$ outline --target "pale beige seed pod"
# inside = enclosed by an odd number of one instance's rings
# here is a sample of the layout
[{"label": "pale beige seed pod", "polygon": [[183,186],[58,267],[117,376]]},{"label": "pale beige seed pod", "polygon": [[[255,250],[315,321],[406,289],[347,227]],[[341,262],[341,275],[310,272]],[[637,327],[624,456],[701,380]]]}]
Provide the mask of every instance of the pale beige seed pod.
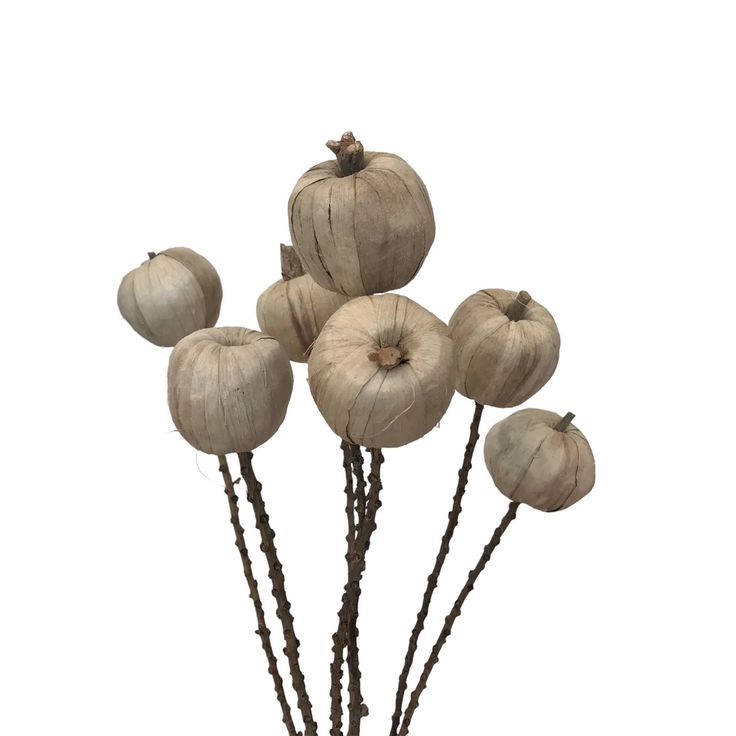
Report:
[{"label": "pale beige seed pod", "polygon": [[348,442],[374,448],[398,447],[418,439],[431,430],[445,413],[454,392],[455,370],[453,347],[446,325],[430,312],[404,296],[387,294],[356,298],[344,305],[329,319],[315,343],[308,361],[308,378],[311,391],[318,408],[333,431]]},{"label": "pale beige seed pod", "polygon": [[568,413],[564,418],[553,412],[537,409],[524,409],[516,412],[493,426],[486,436],[484,451],[486,464],[498,489],[511,500],[527,504],[539,510],[550,512],[567,508],[583,498],[593,487],[595,480],[595,463],[592,451],[586,437],[571,421],[574,415]]},{"label": "pale beige seed pod", "polygon": [[189,248],[173,247],[158,253],[149,253],[149,259],[126,275],[122,280],[118,290],[117,301],[121,314],[137,333],[155,345],[166,347],[172,347],[183,337],[197,330],[216,325],[219,314],[222,298],[222,287],[218,273],[208,260]]},{"label": "pale beige seed pod", "polygon": [[347,132],[340,141],[330,141],[327,145],[337,155],[337,160],[325,161],[311,168],[299,179],[289,199],[288,208],[291,237],[307,272],[323,287],[350,296],[358,296],[395,290],[412,280],[420,268],[434,240],[435,230],[433,211],[425,185],[415,171],[402,159],[390,153],[364,152],[362,144]]},{"label": "pale beige seed pod", "polygon": [[459,305],[449,322],[450,331],[456,348],[458,368],[457,377],[457,391],[485,406],[512,407],[522,403],[533,395],[547,382],[554,372],[559,359],[560,337],[556,324],[551,314],[525,291],[516,292],[499,289],[486,289],[473,294]]},{"label": "pale beige seed pod", "polygon": [[329,318],[338,308],[348,301],[348,297],[326,289],[318,285],[309,275],[304,273],[303,267],[293,247],[281,244],[282,279],[274,283],[259,296],[256,308],[258,324],[263,332],[276,338],[285,350],[292,361],[306,363],[309,350]]},{"label": "pale beige seed pod", "polygon": [[240,327],[220,327],[200,330],[182,339],[171,353],[168,371],[168,400],[170,412],[175,425],[184,438],[197,449],[207,453],[222,455],[235,452],[248,452],[267,441],[276,431],[283,421],[292,391],[293,377],[290,363],[283,349],[275,339],[256,331]]}]

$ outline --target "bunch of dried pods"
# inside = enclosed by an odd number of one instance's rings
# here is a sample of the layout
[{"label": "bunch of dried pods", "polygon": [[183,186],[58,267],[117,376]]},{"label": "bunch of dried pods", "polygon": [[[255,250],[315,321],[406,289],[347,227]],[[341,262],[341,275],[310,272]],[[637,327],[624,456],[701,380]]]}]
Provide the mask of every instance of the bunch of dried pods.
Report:
[{"label": "bunch of dried pods", "polygon": [[[299,645],[262,489],[252,469],[253,451],[273,435],[284,420],[294,381],[289,360],[308,363],[308,381],[314,399],[327,424],[340,437],[347,503],[347,576],[332,651],[330,699],[331,736],[342,736],[344,714],[342,677],[345,660],[348,674],[347,736],[357,736],[368,710],[362,699],[357,626],[362,577],[380,506],[382,448],[399,447],[419,439],[438,424],[456,390],[474,402],[473,417],[449,517],[410,638],[398,683],[390,736],[406,736],[428,678],[470,592],[521,503],[546,512],[565,509],[585,496],[594,485],[594,458],[585,436],[571,423],[573,415],[535,409],[517,411],[491,428],[485,440],[485,461],[495,485],[510,499],[509,507],[456,599],[405,707],[408,678],[433,595],[458,522],[484,406],[513,407],[525,402],[549,380],[559,360],[560,336],[551,313],[524,291],[481,289],[460,304],[447,325],[407,297],[386,292],[405,286],[417,274],[432,244],[435,230],[433,211],[424,182],[404,160],[390,153],[366,152],[350,132],[339,140],[326,143],[337,157],[310,168],[297,182],[287,205],[293,246],[281,246],[282,278],[263,292],[256,303],[259,331],[238,327],[215,327],[223,294],[217,272],[204,257],[186,248],[171,248],[155,255],[123,278],[118,291],[119,311],[137,332],[155,345],[173,346],[168,369],[168,401],[172,418],[181,435],[198,450],[218,457],[236,540],[256,614],[259,634],[288,734],[315,736],[318,732],[299,659]],[[239,517],[238,498],[226,459],[236,453],[267,563],[286,646],[284,650],[304,730],[297,730],[285,691]],[[362,446],[367,450],[370,469],[366,479]]]}]

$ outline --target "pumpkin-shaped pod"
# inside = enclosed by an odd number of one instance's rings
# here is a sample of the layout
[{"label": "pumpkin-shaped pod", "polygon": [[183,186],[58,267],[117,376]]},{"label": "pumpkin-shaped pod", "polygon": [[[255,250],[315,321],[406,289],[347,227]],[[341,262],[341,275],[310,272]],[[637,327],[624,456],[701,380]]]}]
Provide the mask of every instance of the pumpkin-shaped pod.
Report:
[{"label": "pumpkin-shaped pod", "polygon": [[551,313],[524,291],[518,293],[501,289],[486,289],[473,294],[461,303],[450,319],[449,326],[456,350],[458,366],[457,389],[463,395],[485,405],[500,407],[513,407],[527,400],[547,382],[554,372],[559,359],[560,335]]},{"label": "pumpkin-shaped pod", "polygon": [[338,310],[328,321],[314,344],[308,363],[308,378],[311,391],[318,408],[333,431],[348,442],[374,448],[399,447],[420,438],[434,427],[446,411],[454,392],[455,368],[453,348],[446,325],[430,312],[404,296],[387,294],[353,299]]},{"label": "pumpkin-shaped pod", "polygon": [[390,153],[364,152],[362,146],[349,132],[339,141],[326,144],[337,154],[337,160],[326,161],[311,168],[296,183],[288,203],[289,222],[292,241],[308,273],[323,287],[350,296],[358,296],[395,290],[412,280],[421,266],[434,240],[435,230],[433,211],[426,188],[418,175],[403,159]]},{"label": "pumpkin-shaped pod", "polygon": [[282,245],[282,279],[274,283],[259,296],[256,309],[259,327],[263,332],[276,338],[285,350],[292,361],[299,362],[306,362],[308,352],[330,316],[347,301],[348,297],[326,289],[318,285],[304,270],[292,246]]},{"label": "pumpkin-shaped pod", "polygon": [[283,422],[293,386],[293,375],[287,355],[276,340],[257,331],[239,327],[221,327],[200,330],[182,339],[171,353],[168,371],[168,404],[175,426],[188,442],[203,452],[220,455],[236,452],[249,452],[269,439]]},{"label": "pumpkin-shaped pod", "polygon": [[589,443],[581,431],[571,423],[573,415],[568,413],[564,418],[553,412],[531,408],[518,411],[494,425],[486,436],[484,451],[486,464],[498,489],[511,500],[527,504],[539,510],[550,512],[567,508],[583,498],[593,487],[595,480],[595,462]]},{"label": "pumpkin-shaped pod", "polygon": [[222,288],[219,276],[209,261],[191,249],[175,246],[159,253],[149,253],[149,259],[124,277],[118,289],[117,302],[121,314],[137,333],[155,345],[166,347],[173,346],[183,337],[197,330],[216,325],[219,314],[222,298]]}]

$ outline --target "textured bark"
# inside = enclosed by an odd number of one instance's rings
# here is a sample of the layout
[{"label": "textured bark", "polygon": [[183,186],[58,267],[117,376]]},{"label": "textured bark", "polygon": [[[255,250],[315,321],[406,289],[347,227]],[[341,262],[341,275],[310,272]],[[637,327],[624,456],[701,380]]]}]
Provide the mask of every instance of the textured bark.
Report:
[{"label": "textured bark", "polygon": [[357,660],[357,651],[359,603],[361,592],[360,584],[365,568],[367,552],[369,548],[372,535],[376,528],[376,514],[381,505],[379,494],[382,488],[380,473],[383,456],[380,449],[371,449],[371,471],[369,476],[370,488],[367,501],[366,517],[358,532],[354,560],[359,554],[362,559],[355,561],[356,571],[351,582],[348,594],[348,641],[354,641],[355,659],[355,673],[351,672],[349,687],[350,696],[348,736],[359,736],[362,716],[367,715],[367,708],[363,702],[360,681],[361,676]]},{"label": "textured bark", "polygon": [[255,476],[252,465],[252,452],[242,452],[238,454],[240,462],[241,474],[246,483],[248,491],[248,498],[253,508],[256,524],[261,537],[261,548],[265,555],[269,570],[269,574],[273,587],[272,592],[277,604],[277,615],[281,622],[286,645],[284,651],[289,663],[293,686],[297,696],[297,701],[305,726],[305,736],[317,736],[317,724],[313,718],[311,704],[306,688],[305,679],[299,663],[299,641],[295,633],[293,616],[286,592],[284,574],[274,541],[275,533],[271,527],[262,494],[262,487]]},{"label": "textured bark", "polygon": [[418,644],[419,638],[425,624],[434,590],[437,586],[440,573],[449,551],[450,545],[462,508],[462,501],[468,481],[468,475],[472,465],[472,458],[479,436],[478,430],[483,408],[481,404],[476,403],[474,415],[470,427],[469,437],[459,475],[457,487],[453,500],[452,508],[448,516],[448,523],[442,539],[434,567],[428,578],[420,610],[415,625],[411,634],[403,668],[399,678],[391,730],[391,736],[397,736],[407,682]]},{"label": "textured bark", "polygon": [[438,661],[440,652],[451,633],[454,622],[460,616],[462,606],[473,588],[477,580],[490,558],[493,551],[498,545],[504,532],[516,515],[519,503],[512,501],[500,524],[493,534],[491,540],[485,547],[476,567],[470,571],[468,578],[445,621],[443,628],[424,667],[417,686],[413,692],[406,710],[399,734],[401,736],[407,736],[412,718],[418,705],[421,694],[426,687],[429,677],[434,666]]},{"label": "textured bark", "polygon": [[[349,714],[356,708],[360,709],[362,705],[361,676],[359,661],[358,631],[356,623],[352,620],[348,632],[347,655],[349,703]],[[356,526],[355,522],[356,504],[356,499],[353,487],[353,464],[355,451],[360,454],[362,459],[362,454],[359,447],[343,442],[344,454],[344,465],[346,476],[346,489],[350,489],[347,511],[348,515],[348,553],[346,557],[348,565],[348,575],[350,568],[350,560],[354,557],[357,541],[356,535],[360,525]]]},{"label": "textured bark", "polygon": [[[348,581],[345,586],[340,610],[338,628],[333,637],[333,659],[331,671],[333,675],[342,663],[343,652],[348,645],[350,639],[354,638],[356,654],[358,631],[357,624],[360,593],[360,583],[365,569],[366,555],[369,548],[372,535],[376,528],[376,514],[381,505],[380,496],[381,488],[380,467],[383,461],[381,449],[371,449],[371,471],[369,475],[369,491],[366,501],[365,520],[356,527],[357,534],[354,549],[348,560]],[[360,688],[360,674],[356,657],[353,681],[349,685],[350,700],[348,736],[358,736],[360,729],[360,718],[367,714],[367,709],[362,700]],[[342,732],[341,715],[339,720],[335,717],[337,708],[341,707],[336,700],[333,687],[331,712],[333,716],[333,726],[330,732],[331,736],[341,736]]]},{"label": "textured bark", "polygon": [[356,480],[356,486],[355,490],[356,500],[356,508],[358,519],[358,525],[362,524],[365,518],[366,504],[366,483],[363,468],[363,456],[359,445],[348,445],[351,449],[352,465],[352,470]]},{"label": "textured bark", "polygon": [[[349,567],[355,545],[356,525],[355,517],[356,513],[356,499],[353,478],[353,446],[343,440],[341,447],[343,454],[343,465],[346,481],[345,491],[346,497],[346,511],[348,531],[346,537],[347,546],[346,561]],[[339,734],[342,730],[342,679],[343,649],[339,650],[330,667],[331,681],[330,695],[331,701],[331,734]]]},{"label": "textured bark", "polygon": [[219,469],[223,476],[227,498],[229,503],[231,522],[235,531],[236,545],[240,553],[245,577],[248,585],[250,597],[253,602],[257,618],[258,628],[255,633],[259,636],[268,662],[268,671],[273,676],[275,690],[282,712],[282,719],[290,736],[297,736],[290,708],[285,694],[283,682],[272,646],[269,629],[266,623],[264,611],[256,579],[253,572],[251,560],[244,539],[244,531],[239,519],[238,498],[235,492],[234,485],[225,456],[218,455]]}]

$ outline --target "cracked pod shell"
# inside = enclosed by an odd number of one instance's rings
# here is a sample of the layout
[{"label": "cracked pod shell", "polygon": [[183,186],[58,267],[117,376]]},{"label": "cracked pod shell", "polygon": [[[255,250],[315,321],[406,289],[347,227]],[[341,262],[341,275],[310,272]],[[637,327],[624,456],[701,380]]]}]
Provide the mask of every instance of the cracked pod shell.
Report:
[{"label": "cracked pod shell", "polygon": [[304,272],[292,247],[282,245],[282,279],[271,285],[259,296],[256,307],[257,319],[260,328],[263,332],[276,338],[285,350],[291,360],[297,362],[306,362],[309,351],[327,321],[336,310],[348,301],[348,297],[323,288]]},{"label": "cracked pod shell", "polygon": [[575,425],[570,424],[563,430],[555,429],[563,417],[553,412],[531,408],[518,411],[494,425],[486,436],[484,450],[485,461],[497,488],[511,500],[521,502],[543,511],[550,512],[568,508],[589,493],[595,483],[595,462],[588,440]]},{"label": "cracked pod shell", "polygon": [[276,340],[257,331],[239,327],[219,327],[200,330],[182,339],[171,353],[168,371],[168,404],[175,426],[186,440],[198,450],[216,455],[251,451],[268,440],[283,422],[293,387],[293,375],[287,355]]},{"label": "cracked pod shell", "polygon": [[422,265],[434,240],[435,228],[432,206],[424,183],[408,163],[396,155],[379,152],[364,152],[364,168],[348,175],[342,175],[336,160],[324,161],[308,170],[296,183],[288,203],[289,224],[292,241],[308,273],[324,288],[350,296],[359,296],[396,290],[412,280]]},{"label": "cracked pod shell", "polygon": [[189,248],[173,247],[156,254],[150,254],[149,259],[124,276],[118,289],[117,302],[121,314],[137,333],[153,344],[164,347],[172,347],[181,339],[194,331],[215,325],[219,316],[222,297],[222,287],[218,273],[207,259]]},{"label": "cracked pod shell", "polygon": [[454,393],[455,367],[453,347],[446,325],[434,315],[408,298],[393,294],[355,298],[337,311],[329,320],[316,341],[308,361],[308,378],[311,391],[318,408],[332,430],[346,441],[372,448],[398,447],[416,440],[431,430],[444,414]]},{"label": "cracked pod shell", "polygon": [[539,303],[530,299],[519,319],[510,319],[507,313],[517,298],[516,292],[499,289],[480,290],[462,302],[451,317],[449,326],[456,349],[458,366],[457,389],[463,395],[485,405],[499,407],[512,407],[521,404],[537,392],[553,375],[559,359],[560,335],[552,315]]}]

